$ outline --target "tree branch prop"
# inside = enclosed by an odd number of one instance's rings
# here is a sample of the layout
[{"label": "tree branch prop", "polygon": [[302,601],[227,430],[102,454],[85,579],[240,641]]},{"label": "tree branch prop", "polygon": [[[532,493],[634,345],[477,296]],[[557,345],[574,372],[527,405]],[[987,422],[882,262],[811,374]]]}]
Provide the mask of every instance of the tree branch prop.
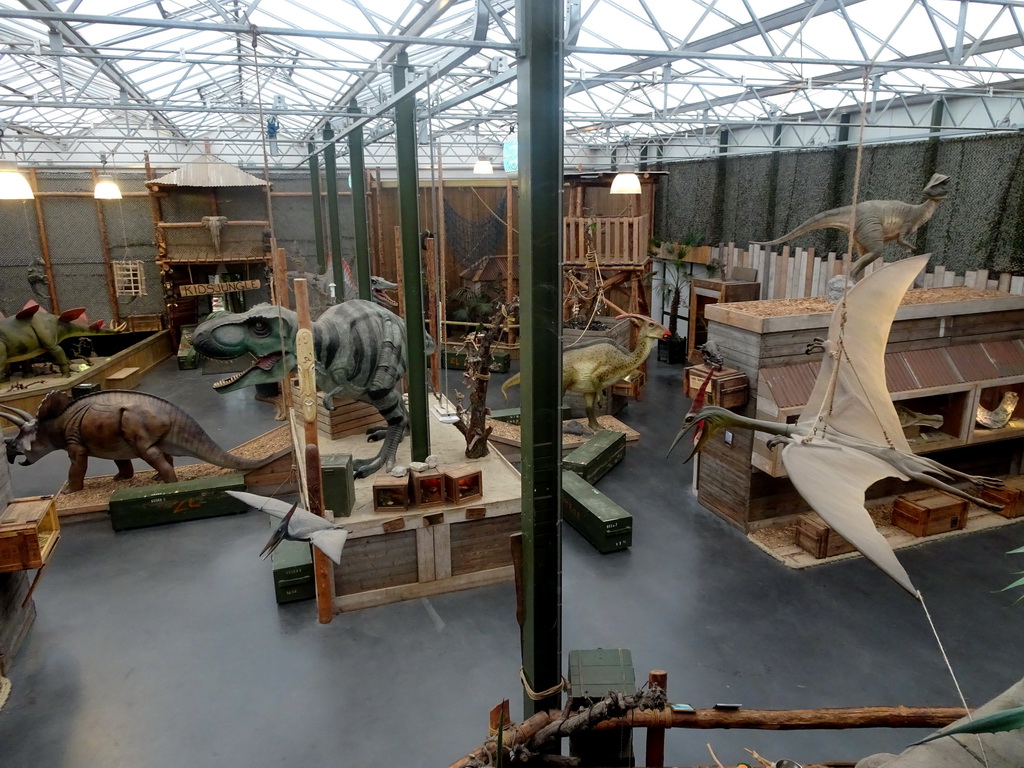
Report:
[{"label": "tree branch prop", "polygon": [[462,394],[457,395],[456,411],[459,417],[455,425],[466,439],[467,445],[465,453],[467,458],[480,458],[489,454],[487,441],[492,429],[486,426],[487,409],[486,404],[488,385],[491,375],[492,345],[515,324],[518,311],[518,301],[507,304],[498,304],[495,312],[490,319],[484,332],[472,332],[465,337],[463,348],[466,354],[466,372],[467,388],[471,389],[469,410],[461,408]]}]

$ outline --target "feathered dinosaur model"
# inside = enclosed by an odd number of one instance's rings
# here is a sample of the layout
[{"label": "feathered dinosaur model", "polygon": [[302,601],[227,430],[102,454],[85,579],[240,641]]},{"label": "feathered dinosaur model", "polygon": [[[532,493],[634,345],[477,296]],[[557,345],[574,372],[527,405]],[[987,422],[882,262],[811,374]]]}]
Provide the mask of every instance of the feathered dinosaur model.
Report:
[{"label": "feathered dinosaur model", "polygon": [[58,365],[64,377],[70,377],[70,365],[66,355],[60,344],[64,339],[83,336],[110,335],[124,330],[125,325],[110,329],[104,328],[103,320],[88,324],[73,322],[84,316],[85,310],[81,308],[68,310],[58,315],[51,314],[34,301],[30,301],[17,314],[0,320],[0,374],[6,375],[10,363],[30,359],[47,352]]},{"label": "feathered dinosaur model", "polygon": [[[895,200],[874,200],[858,203],[852,235],[852,246],[859,255],[851,270],[851,276],[856,279],[871,262],[880,257],[884,243],[895,241],[911,255],[915,248],[905,239],[913,234],[931,218],[942,201],[948,195],[950,177],[942,174],[934,174],[922,191],[924,201],[917,205]],[[792,231],[776,239],[755,244],[772,245],[790,241],[811,231],[832,228],[850,232],[852,206],[844,206],[817,214]]]},{"label": "feathered dinosaur model", "polygon": [[106,390],[74,399],[64,392],[52,391],[43,398],[35,417],[23,410],[0,404],[0,416],[19,428],[18,434],[5,440],[8,459],[12,464],[19,455],[24,457],[22,465],[29,465],[55,450],[66,450],[72,462],[68,479],[68,488],[71,492],[82,490],[89,456],[113,460],[119,469],[115,480],[129,480],[133,475],[132,458],[141,458],[156,470],[161,481],[171,483],[177,480],[173,466],[173,456],[190,456],[218,466],[245,471],[259,468],[273,457],[252,460],[234,456],[217,445],[196,421],[175,404],[156,396],[136,391]]},{"label": "feathered dinosaur model", "polygon": [[[645,316],[634,314],[622,314],[615,319],[628,318],[640,327],[636,347],[631,351],[625,351],[611,341],[602,341],[569,349],[563,353],[562,368],[562,395],[571,390],[583,395],[589,428],[596,431],[602,428],[595,415],[595,406],[605,389],[637,369],[649,356],[655,340],[667,340],[671,336],[666,327]],[[502,385],[502,393],[507,399],[507,389],[520,384],[520,374],[516,373]]]},{"label": "feathered dinosaur model", "polygon": [[833,312],[827,339],[811,346],[825,351],[813,390],[796,424],[785,424],[744,417],[719,407],[703,405],[703,389],[694,401],[669,452],[690,429],[695,429],[693,456],[721,428],[745,428],[773,435],[768,445],[782,444],[782,461],[796,490],[831,527],[911,594],[919,595],[885,538],[879,533],[865,508],[865,492],[873,483],[887,477],[918,481],[991,509],[1001,508],[950,484],[962,479],[980,487],[1001,487],[1001,480],[966,474],[911,452],[886,385],[884,357],[890,327],[903,296],[928,261],[924,255],[889,264],[871,274],[851,288]]},{"label": "feathered dinosaur model", "polygon": [[[317,388],[324,393],[324,407],[332,410],[334,397],[347,398],[367,403],[377,409],[387,422],[387,427],[371,433],[370,439],[383,439],[383,444],[375,458],[354,460],[356,477],[366,477],[384,467],[389,470],[393,467],[398,447],[405,433],[409,420],[401,389],[402,378],[407,369],[405,322],[390,311],[370,301],[350,300],[331,307],[312,324],[316,361]],[[250,353],[256,360],[247,370],[213,384],[221,394],[257,384],[279,382],[297,366],[295,344],[298,321],[296,312],[267,304],[260,304],[244,313],[215,314],[197,327],[193,335],[193,346],[201,354],[214,359],[229,360]],[[433,340],[426,335],[425,353],[430,354],[435,346]]]}]

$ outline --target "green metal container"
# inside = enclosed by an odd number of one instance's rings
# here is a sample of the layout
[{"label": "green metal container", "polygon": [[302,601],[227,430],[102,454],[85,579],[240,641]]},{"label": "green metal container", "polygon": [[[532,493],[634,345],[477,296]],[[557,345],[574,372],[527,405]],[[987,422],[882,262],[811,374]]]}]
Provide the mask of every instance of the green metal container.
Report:
[{"label": "green metal container", "polygon": [[[601,700],[610,692],[626,694],[635,694],[637,690],[635,673],[630,649],[594,649],[590,650],[570,650],[568,663],[571,697],[574,711],[591,705]],[[632,729],[623,729],[619,731],[601,732],[587,732],[570,737],[570,755],[579,758],[582,766],[635,766],[632,747]]]},{"label": "green metal container", "polygon": [[331,510],[335,517],[350,517],[355,501],[354,474],[352,456],[348,454],[337,453],[335,454],[324,454],[321,458],[321,465],[323,481],[323,493],[325,509]]},{"label": "green metal container", "polygon": [[112,527],[116,531],[241,513],[247,511],[247,505],[226,494],[226,490],[245,490],[244,476],[239,473],[180,482],[116,490],[110,497],[109,508]]},{"label": "green metal container", "polygon": [[101,391],[101,386],[97,383],[81,383],[72,386],[71,391],[72,398],[76,400],[84,396],[92,394]]},{"label": "green metal container", "polygon": [[595,483],[622,460],[625,454],[626,438],[624,433],[611,430],[600,430],[595,435],[573,451],[562,462],[563,468],[574,472],[591,484]]},{"label": "green metal container", "polygon": [[632,542],[632,515],[572,471],[562,470],[562,511],[564,519],[602,553],[628,548]]},{"label": "green metal container", "polygon": [[[270,557],[273,568],[273,577],[276,603],[281,604],[315,598],[316,590],[311,548],[308,543],[282,540]],[[275,518],[270,518],[270,529],[275,531],[281,522]]]}]

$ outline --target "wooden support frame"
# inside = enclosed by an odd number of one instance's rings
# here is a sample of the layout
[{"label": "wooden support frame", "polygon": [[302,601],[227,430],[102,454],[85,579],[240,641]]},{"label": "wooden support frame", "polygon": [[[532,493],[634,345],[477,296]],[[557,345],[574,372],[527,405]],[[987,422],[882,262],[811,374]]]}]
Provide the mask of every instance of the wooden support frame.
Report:
[{"label": "wooden support frame", "polygon": [[34,205],[36,216],[41,255],[44,263],[44,269],[48,283],[48,289],[51,302],[51,310],[55,315],[61,311],[57,297],[55,281],[50,257],[49,246],[43,217],[42,204],[38,190],[38,179],[36,171],[33,167],[30,171],[30,181],[34,196]]}]

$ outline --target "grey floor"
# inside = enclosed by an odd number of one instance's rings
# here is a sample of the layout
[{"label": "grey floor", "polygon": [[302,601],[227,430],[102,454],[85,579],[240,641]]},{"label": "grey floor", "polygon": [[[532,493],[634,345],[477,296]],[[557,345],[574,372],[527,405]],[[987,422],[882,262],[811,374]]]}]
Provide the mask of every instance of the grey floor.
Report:
[{"label": "grey floor", "polygon": [[[312,603],[275,605],[269,565],[256,556],[269,531],[267,520],[251,514],[114,534],[103,520],[67,525],[53,564],[37,590],[38,620],[11,672],[14,692],[0,715],[0,768],[347,766],[446,766],[485,738],[488,708],[507,696],[520,716],[518,633],[512,585],[495,586],[339,615],[329,626],[318,625]],[[570,528],[563,529],[563,648],[629,647],[641,676],[654,667],[668,670],[671,699],[702,707],[726,700],[755,708],[956,704],[956,695],[921,609],[863,559],[791,571],[750,545],[739,532],[697,505],[690,495],[690,467],[662,458],[687,404],[681,393],[681,369],[652,362],[647,396],[619,416],[644,435],[599,486],[635,515],[633,548],[601,556]],[[1020,640],[1024,606],[1014,606],[1015,594],[998,591],[1012,580],[1024,557],[1004,554],[1024,542],[1024,527],[1014,526],[901,551],[900,557],[926,597],[969,702],[978,705],[1022,676]],[[708,764],[707,741],[726,765],[742,761],[746,746],[774,759],[853,759],[878,750],[898,750],[923,732],[872,730],[831,732],[671,731],[667,757],[674,765]],[[142,388],[169,397],[188,409],[222,445],[235,445],[271,427],[271,408],[243,392],[218,397],[209,387],[214,377],[177,371],[171,360],[145,379]],[[55,491],[66,474],[67,458],[54,455],[35,467],[12,467],[18,495]],[[94,473],[109,473],[112,466],[97,460]]]}]

